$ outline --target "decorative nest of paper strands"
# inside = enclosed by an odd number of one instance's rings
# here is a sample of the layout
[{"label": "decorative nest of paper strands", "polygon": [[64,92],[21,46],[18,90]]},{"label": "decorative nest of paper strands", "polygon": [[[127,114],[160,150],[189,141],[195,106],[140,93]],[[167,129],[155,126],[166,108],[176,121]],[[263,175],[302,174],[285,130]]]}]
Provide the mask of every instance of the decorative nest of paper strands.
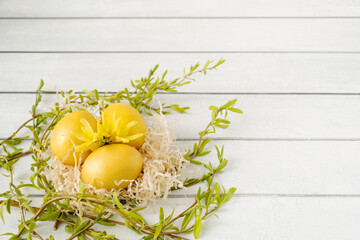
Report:
[{"label": "decorative nest of paper strands", "polygon": [[[143,158],[143,166],[139,175],[135,180],[131,180],[127,188],[123,189],[99,189],[90,184],[84,184],[87,194],[111,198],[115,192],[125,208],[144,206],[149,202],[153,202],[158,198],[167,198],[172,187],[183,188],[183,183],[180,179],[182,171],[189,165],[189,161],[184,158],[184,154],[177,145],[174,131],[168,124],[164,115],[151,116],[146,118],[148,127],[145,136],[145,141],[138,150]],[[49,153],[52,161],[46,171],[46,175],[52,182],[55,189],[69,194],[76,194],[81,192],[80,187],[80,171],[82,166],[79,161],[74,165],[67,165],[56,159],[50,150]],[[93,214],[94,207],[84,201],[81,206],[84,213]],[[71,205],[75,211],[78,207],[77,202],[73,201]],[[93,109],[90,105],[87,110],[94,113]]]},{"label": "decorative nest of paper strands", "polygon": [[[52,235],[43,238],[37,231],[37,222],[55,221],[55,230],[62,223],[66,224],[65,230],[72,235],[66,239],[117,239],[115,235],[93,229],[93,226],[99,224],[107,226],[125,226],[149,239],[189,239],[181,235],[192,232],[197,239],[201,230],[202,223],[224,204],[232,198],[236,188],[230,188],[227,192],[223,186],[215,182],[215,176],[222,172],[228,162],[224,155],[224,146],[220,147],[215,146],[217,161],[203,162],[200,157],[207,155],[211,152],[209,145],[211,135],[218,129],[226,129],[230,124],[228,113],[243,113],[235,107],[236,99],[219,106],[210,106],[210,120],[204,129],[200,131],[193,147],[183,151],[177,146],[173,127],[169,125],[164,115],[173,112],[184,113],[190,107],[182,107],[177,104],[168,105],[164,102],[154,101],[157,92],[176,92],[178,88],[191,82],[194,74],[214,70],[225,61],[221,59],[217,62],[207,61],[201,68],[199,64],[193,65],[182,77],[169,81],[165,81],[166,71],[160,76],[155,75],[158,65],[149,71],[148,76],[131,82],[132,92],[126,88],[115,93],[100,93],[96,90],[75,93],[71,90],[66,92],[61,91],[53,107],[49,107],[42,102],[44,81],[42,81],[36,92],[35,102],[30,111],[31,118],[21,125],[11,136],[0,142],[5,153],[0,152],[0,167],[7,172],[9,190],[0,194],[0,216],[4,221],[3,208],[11,214],[10,207],[18,207],[21,214],[17,233],[6,233],[11,239],[32,238],[55,240]],[[149,222],[142,210],[150,203],[160,198],[166,198],[171,191],[192,186],[200,183],[192,204],[180,212],[174,208],[170,214],[165,215],[163,207],[159,207],[159,221],[154,223]],[[31,155],[33,162],[30,168],[30,181],[18,184],[14,182],[15,164],[25,155]],[[28,129],[33,139],[28,150],[24,150],[18,146],[26,137],[17,137],[21,129]],[[39,207],[34,206],[31,198],[24,192],[23,188],[32,188],[38,194],[44,194],[43,201]],[[201,168],[200,175],[184,179],[182,175],[189,165],[197,165]],[[113,113],[109,110],[114,106],[123,107],[127,111]],[[119,174],[111,170],[116,169],[123,163],[125,167]],[[133,112],[135,117],[129,119],[121,113]],[[103,169],[94,163],[103,163],[110,163]],[[144,121],[144,114],[150,115]],[[99,157],[99,152],[104,153],[103,157]],[[193,175],[189,170],[186,175]],[[127,177],[120,178],[122,174]]]}]

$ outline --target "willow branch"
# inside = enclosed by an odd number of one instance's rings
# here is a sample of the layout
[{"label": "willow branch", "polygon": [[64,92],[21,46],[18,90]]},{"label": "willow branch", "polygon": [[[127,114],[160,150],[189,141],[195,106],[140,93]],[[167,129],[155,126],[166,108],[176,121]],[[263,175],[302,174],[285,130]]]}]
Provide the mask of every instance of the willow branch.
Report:
[{"label": "willow branch", "polygon": [[[205,136],[207,131],[213,123],[213,121],[210,121],[208,125],[207,125],[205,129],[199,137],[199,138],[198,142],[197,147],[194,152],[189,158],[191,160],[196,157],[197,154],[199,150],[201,143],[203,140],[204,136]],[[216,119],[221,110],[217,110],[217,111],[214,118]]]},{"label": "willow branch", "polygon": [[67,240],[71,240],[78,236],[79,235],[83,233],[92,227],[96,222],[94,221],[90,223],[85,227],[78,232],[74,234],[73,234],[68,238],[67,239]]},{"label": "willow branch", "polygon": [[38,115],[36,115],[34,116],[28,120],[23,123],[13,134],[5,139],[1,142],[0,141],[0,146],[4,144],[4,142],[5,142],[12,139],[14,137],[15,137],[18,132],[24,127],[25,127],[25,125],[33,120],[33,118],[36,118],[40,116]]}]

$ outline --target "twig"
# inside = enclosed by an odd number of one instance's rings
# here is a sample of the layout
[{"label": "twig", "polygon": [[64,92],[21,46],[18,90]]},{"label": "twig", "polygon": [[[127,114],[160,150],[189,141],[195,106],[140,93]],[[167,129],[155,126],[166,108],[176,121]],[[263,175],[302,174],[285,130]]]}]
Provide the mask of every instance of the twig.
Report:
[{"label": "twig", "polygon": [[[42,205],[38,210],[35,215],[30,219],[33,220],[39,217],[39,216],[46,208],[46,206],[56,201],[58,201],[64,199],[70,199],[77,200],[77,198],[73,196],[71,196],[67,195],[69,196],[64,196],[56,197],[48,201],[43,204]],[[16,237],[20,237],[25,229],[25,227],[22,227],[19,231]]]},{"label": "twig", "polygon": [[195,201],[191,206],[186,209],[176,217],[174,218],[164,226],[164,228],[172,223],[178,219],[184,216],[185,212],[186,212],[197,204],[197,201]]},{"label": "twig", "polygon": [[[55,221],[53,228],[55,230],[57,230],[59,222],[58,217]],[[59,217],[60,216],[61,217],[63,213],[60,213]]]},{"label": "twig", "polygon": [[36,115],[34,116],[28,120],[26,121],[21,125],[20,126],[13,134],[5,139],[1,142],[0,141],[0,146],[5,142],[12,139],[23,127],[25,127],[26,124],[33,120],[33,118],[36,118],[40,116],[38,115]]},{"label": "twig", "polygon": [[[207,125],[205,129],[199,137],[199,141],[198,142],[197,147],[194,152],[188,159],[191,160],[196,157],[197,154],[199,150],[201,143],[203,140],[204,136],[205,136],[207,131],[210,127],[212,125],[213,121],[210,121],[208,125]],[[217,110],[217,111],[214,118],[216,119],[216,118],[220,112],[222,110]]]},{"label": "twig", "polygon": [[45,130],[44,131],[40,140],[40,142],[41,144],[47,132],[50,128],[52,124],[53,124],[55,120],[58,116],[54,116],[52,119],[52,120]]},{"label": "twig", "polygon": [[92,227],[96,222],[94,221],[90,223],[85,227],[78,232],[73,234],[68,238],[67,239],[67,240],[71,240],[73,239],[84,232]]},{"label": "twig", "polygon": [[20,158],[24,156],[26,156],[34,152],[30,150],[22,153],[20,153],[8,159],[10,160],[17,159],[15,158]]}]

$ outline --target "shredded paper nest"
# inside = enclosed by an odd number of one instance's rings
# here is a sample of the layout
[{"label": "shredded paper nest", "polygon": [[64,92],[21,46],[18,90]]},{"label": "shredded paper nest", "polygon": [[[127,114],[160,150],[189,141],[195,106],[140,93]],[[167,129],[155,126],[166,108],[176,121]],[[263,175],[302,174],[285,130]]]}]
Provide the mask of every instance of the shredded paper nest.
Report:
[{"label": "shredded paper nest", "polygon": [[[148,202],[152,202],[161,197],[166,198],[172,187],[182,188],[183,186],[180,180],[181,174],[189,162],[183,158],[183,154],[177,146],[174,132],[169,126],[163,114],[146,118],[148,127],[144,143],[139,150],[143,158],[143,168],[137,179],[130,182],[129,186],[125,189],[121,189],[117,190],[113,189],[109,191],[105,189],[96,189],[93,185],[85,184],[86,193],[103,197],[111,197],[115,191],[119,198],[124,200],[124,207],[129,208],[134,206],[145,206]],[[74,166],[64,164],[53,158],[46,172],[47,177],[51,180],[53,185],[57,191],[62,191],[68,194],[75,194],[80,192],[79,186],[81,165],[77,164]],[[90,213],[93,211],[93,207],[87,203],[83,203],[81,207],[83,212]],[[74,209],[78,209],[78,202],[71,203]]]}]

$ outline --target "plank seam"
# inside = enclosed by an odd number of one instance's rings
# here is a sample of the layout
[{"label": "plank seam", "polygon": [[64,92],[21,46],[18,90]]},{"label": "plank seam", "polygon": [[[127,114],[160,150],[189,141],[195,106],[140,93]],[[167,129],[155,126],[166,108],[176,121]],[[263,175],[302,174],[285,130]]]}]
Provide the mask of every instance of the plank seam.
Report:
[{"label": "plank seam", "polygon": [[25,54],[54,54],[52,53],[61,54],[131,54],[188,54],[195,54],[193,53],[200,54],[238,54],[360,54],[360,51],[310,51],[312,50],[304,51],[297,51],[293,50],[283,51],[220,51],[222,50],[216,51],[55,51],[45,50],[43,51],[0,51],[0,54],[14,54],[18,53]]},{"label": "plank seam", "polygon": [[[237,198],[244,197],[253,197],[272,198],[360,198],[360,194],[285,194],[267,193],[261,194],[263,193],[238,193],[240,194],[235,194],[232,196]],[[193,193],[188,193],[190,194],[173,194],[168,196],[168,198],[176,198],[180,199],[185,198],[193,198]],[[44,194],[29,194],[29,197],[32,198],[40,197],[44,197]]]},{"label": "plank seam", "polygon": [[[216,138],[210,138],[214,141],[261,141],[268,142],[274,141],[283,142],[314,142],[347,142],[360,141],[360,138],[239,138],[234,137],[230,138],[225,138],[218,137]],[[175,140],[180,141],[198,141],[198,139],[196,138],[178,138]],[[33,141],[33,138],[29,138],[22,140],[25,141]],[[4,140],[6,139],[2,137],[1,136],[0,141]]]},{"label": "plank seam", "polygon": [[[356,96],[360,95],[360,92],[356,92],[352,93],[348,92],[341,93],[343,92],[329,92],[331,93],[325,92],[159,92],[156,94],[163,95],[310,95],[314,96],[318,95],[320,96],[324,95],[325,96]],[[0,94],[36,94],[36,92],[34,91],[0,91]],[[55,91],[47,91],[45,90],[41,93],[46,94],[57,94],[57,92]],[[106,94],[104,93],[113,94],[117,92],[111,91],[107,92],[103,91],[99,91],[100,94]],[[84,92],[80,91],[76,91],[75,94],[84,94]]]},{"label": "plank seam", "polygon": [[79,17],[69,16],[71,17],[0,17],[0,20],[99,20],[134,19],[140,20],[157,19],[161,20],[162,19],[166,20],[173,19],[223,19],[227,20],[236,19],[255,19],[253,20],[260,19],[360,19],[360,16],[185,16],[158,16],[160,17],[152,16],[125,16],[101,17],[97,16]]}]

